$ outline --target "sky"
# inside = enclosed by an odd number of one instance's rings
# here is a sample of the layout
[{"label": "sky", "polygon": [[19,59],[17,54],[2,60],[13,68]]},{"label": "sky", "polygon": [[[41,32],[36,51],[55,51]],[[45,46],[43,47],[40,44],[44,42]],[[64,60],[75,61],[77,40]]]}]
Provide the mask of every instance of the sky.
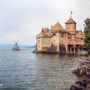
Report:
[{"label": "sky", "polygon": [[86,18],[90,18],[90,0],[0,0],[0,44],[12,44],[16,42],[20,43],[18,44],[31,45],[35,45],[36,43],[36,35],[39,34],[42,28],[49,28],[57,22],[58,22],[64,26],[62,27],[65,27],[65,23],[70,17],[70,13],[72,10],[73,14],[72,16],[75,21],[76,21],[77,25],[77,30],[84,30],[84,21]]}]

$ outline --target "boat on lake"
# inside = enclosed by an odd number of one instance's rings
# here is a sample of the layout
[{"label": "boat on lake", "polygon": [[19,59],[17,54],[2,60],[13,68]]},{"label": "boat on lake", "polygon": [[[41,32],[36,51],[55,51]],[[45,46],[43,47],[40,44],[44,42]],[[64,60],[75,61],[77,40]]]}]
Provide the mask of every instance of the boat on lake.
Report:
[{"label": "boat on lake", "polygon": [[20,51],[20,49],[17,43],[15,43],[14,47],[11,49],[15,51]]}]

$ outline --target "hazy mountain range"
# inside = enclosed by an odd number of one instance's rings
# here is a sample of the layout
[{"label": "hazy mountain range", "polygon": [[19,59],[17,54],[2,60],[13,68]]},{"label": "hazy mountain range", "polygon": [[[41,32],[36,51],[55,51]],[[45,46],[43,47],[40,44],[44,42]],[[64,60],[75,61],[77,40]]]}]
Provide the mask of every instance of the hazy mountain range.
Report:
[{"label": "hazy mountain range", "polygon": [[[14,45],[15,44],[0,44],[0,48],[12,48]],[[33,45],[17,45],[21,48],[35,48],[37,46]]]}]

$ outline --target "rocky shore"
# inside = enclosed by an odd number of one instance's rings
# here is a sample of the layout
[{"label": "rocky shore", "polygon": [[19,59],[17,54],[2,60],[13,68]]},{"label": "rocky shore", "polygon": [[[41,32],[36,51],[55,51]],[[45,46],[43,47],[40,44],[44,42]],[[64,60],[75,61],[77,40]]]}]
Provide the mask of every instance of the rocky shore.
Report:
[{"label": "rocky shore", "polygon": [[80,64],[77,69],[72,71],[72,73],[76,75],[77,77],[81,78],[81,79],[77,81],[72,85],[71,86],[70,90],[90,90],[90,57],[85,61],[80,63]]}]

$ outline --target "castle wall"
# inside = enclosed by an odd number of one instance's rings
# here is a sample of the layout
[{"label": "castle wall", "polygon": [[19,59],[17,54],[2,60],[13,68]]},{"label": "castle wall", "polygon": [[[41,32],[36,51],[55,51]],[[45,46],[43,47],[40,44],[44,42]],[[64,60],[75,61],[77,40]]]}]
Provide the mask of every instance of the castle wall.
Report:
[{"label": "castle wall", "polygon": [[74,23],[66,23],[65,28],[67,31],[76,31],[76,23],[72,22]]},{"label": "castle wall", "polygon": [[79,42],[84,42],[84,33],[81,31],[77,31],[76,36],[76,41]]},{"label": "castle wall", "polygon": [[37,51],[39,51],[44,52],[49,50],[51,46],[51,39],[52,38],[43,36],[39,38],[37,38]]},{"label": "castle wall", "polygon": [[68,50],[68,44],[69,40],[68,37],[68,33],[66,33],[62,32],[64,33],[59,33],[59,40],[60,52],[62,52],[61,48],[62,50],[62,46],[64,48],[65,46],[65,51],[67,54]]},{"label": "castle wall", "polygon": [[38,51],[42,51],[42,38],[37,38],[36,45],[37,52]]},{"label": "castle wall", "polygon": [[53,35],[51,39],[51,42],[52,46],[56,46],[55,47],[54,51],[57,52],[59,52],[59,33],[53,33]]},{"label": "castle wall", "polygon": [[43,37],[42,40],[42,47],[50,47],[51,43],[51,38],[45,37]]},{"label": "castle wall", "polygon": [[[60,53],[61,52],[63,51],[61,50],[64,46],[65,47],[65,51],[64,49],[65,53],[68,53],[68,41],[69,43],[68,33],[64,32],[58,32],[60,31],[57,32],[52,36],[51,40],[51,44],[55,46],[56,48],[56,52]],[[60,50],[60,48],[61,48],[61,49]],[[54,48],[54,50],[55,50],[55,49]]]}]

